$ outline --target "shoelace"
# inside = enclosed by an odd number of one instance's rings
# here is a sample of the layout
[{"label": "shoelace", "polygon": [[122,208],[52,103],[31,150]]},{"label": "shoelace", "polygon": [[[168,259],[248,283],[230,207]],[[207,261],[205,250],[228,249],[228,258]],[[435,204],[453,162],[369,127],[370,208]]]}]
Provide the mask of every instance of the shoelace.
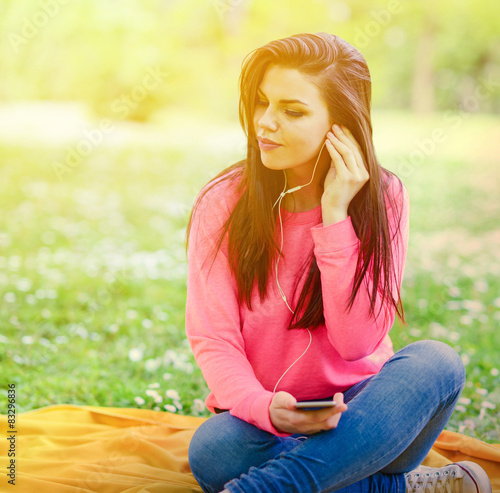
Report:
[{"label": "shoelace", "polygon": [[407,488],[407,492],[432,493],[442,492],[445,493],[458,493],[460,489],[454,489],[453,483],[456,478],[456,469],[446,470],[442,473],[438,471],[431,473],[416,473],[409,475],[408,480],[409,488]]}]

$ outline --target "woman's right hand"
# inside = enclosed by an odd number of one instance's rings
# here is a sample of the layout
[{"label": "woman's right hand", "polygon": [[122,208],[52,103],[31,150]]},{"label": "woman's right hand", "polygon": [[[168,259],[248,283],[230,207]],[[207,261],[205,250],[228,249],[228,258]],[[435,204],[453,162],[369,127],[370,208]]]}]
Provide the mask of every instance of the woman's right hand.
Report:
[{"label": "woman's right hand", "polygon": [[334,399],[338,404],[334,407],[311,411],[297,410],[295,407],[297,400],[289,393],[281,391],[274,395],[269,409],[271,421],[274,427],[281,432],[294,434],[298,433],[303,434],[314,434],[323,431],[329,430],[337,427],[342,413],[348,409],[343,400],[343,394],[339,393],[335,394]]}]

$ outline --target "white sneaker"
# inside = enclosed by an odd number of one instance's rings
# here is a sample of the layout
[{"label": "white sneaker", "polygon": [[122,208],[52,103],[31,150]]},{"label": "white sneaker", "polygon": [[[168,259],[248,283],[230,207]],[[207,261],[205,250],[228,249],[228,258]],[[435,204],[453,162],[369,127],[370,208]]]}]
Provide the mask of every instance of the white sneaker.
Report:
[{"label": "white sneaker", "polygon": [[445,466],[441,468],[433,468],[425,466],[421,466],[413,471],[405,474],[406,482],[406,493],[413,493],[492,493],[491,483],[486,473],[478,464],[468,461],[462,461]]}]

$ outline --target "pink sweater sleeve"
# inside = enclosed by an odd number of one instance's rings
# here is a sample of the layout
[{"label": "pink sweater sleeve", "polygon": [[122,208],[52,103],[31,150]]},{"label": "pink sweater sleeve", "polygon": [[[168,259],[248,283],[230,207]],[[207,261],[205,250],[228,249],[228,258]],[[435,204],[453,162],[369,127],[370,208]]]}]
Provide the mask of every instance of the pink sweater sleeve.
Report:
[{"label": "pink sweater sleeve", "polygon": [[229,409],[231,414],[277,436],[286,436],[273,427],[269,414],[269,407],[273,396],[272,392],[265,390],[256,377],[246,356],[237,299],[237,284],[230,272],[227,254],[227,247],[223,247],[218,253],[212,266],[213,249],[218,237],[219,230],[229,215],[228,206],[220,194],[216,196],[209,192],[202,201],[199,208],[193,216],[188,253],[188,284],[186,306],[186,333],[195,357],[210,390],[217,397],[217,406],[223,409]]},{"label": "pink sweater sleeve", "polygon": [[[311,228],[314,241],[314,252],[321,275],[325,322],[330,342],[342,358],[347,361],[356,361],[373,353],[385,338],[392,326],[395,316],[395,309],[391,306],[383,306],[379,316],[375,318],[369,314],[370,301],[368,292],[371,293],[372,279],[367,274],[360,288],[350,311],[347,310],[348,300],[352,289],[360,246],[360,242],[353,227],[350,216],[343,221],[324,227],[320,225]],[[404,271],[409,235],[409,199],[405,187],[399,188],[399,180],[393,179],[388,192],[393,195],[396,209],[387,204],[389,226],[392,242],[393,261],[396,267],[397,285],[393,285],[393,293],[397,299],[397,290],[401,285]],[[380,310],[380,296],[375,306],[375,315]]]}]

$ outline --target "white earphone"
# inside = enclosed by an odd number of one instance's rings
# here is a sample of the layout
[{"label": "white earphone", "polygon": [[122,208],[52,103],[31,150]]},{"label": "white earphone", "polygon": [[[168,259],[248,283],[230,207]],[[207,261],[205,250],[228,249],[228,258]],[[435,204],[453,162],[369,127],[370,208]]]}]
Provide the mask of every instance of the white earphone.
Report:
[{"label": "white earphone", "polygon": [[[312,183],[318,162],[322,151],[327,141],[325,141],[319,152],[317,160],[314,167],[311,179],[307,184],[295,187],[289,190],[286,190],[287,183],[286,172],[287,171],[283,170],[285,177],[285,185],[283,190],[273,206],[273,210],[277,203],[278,205],[278,213],[280,222],[281,242],[280,250],[275,267],[276,281],[281,297],[292,314],[295,313],[289,305],[285,294],[279,283],[278,276],[278,265],[283,246],[284,239],[283,238],[283,229],[280,205],[283,198],[286,194],[295,192]],[[287,369],[281,376],[274,387],[273,394],[275,393],[278,386],[282,379],[288,372],[306,353],[310,347],[312,342],[312,333],[308,327],[309,338],[310,336],[309,342],[305,350]]]}]

